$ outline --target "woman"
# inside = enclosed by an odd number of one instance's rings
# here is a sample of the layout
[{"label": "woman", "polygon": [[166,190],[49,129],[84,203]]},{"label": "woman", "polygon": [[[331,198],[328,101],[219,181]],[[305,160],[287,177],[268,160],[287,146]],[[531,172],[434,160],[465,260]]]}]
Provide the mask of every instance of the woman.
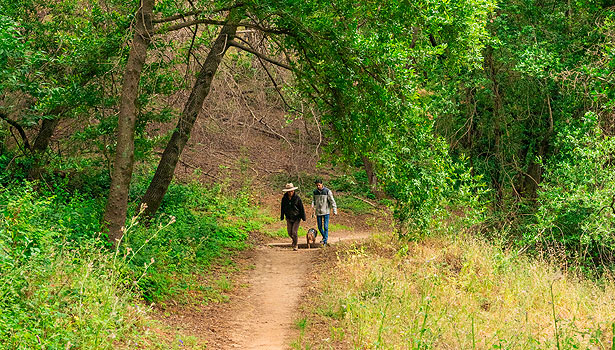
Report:
[{"label": "woman", "polygon": [[281,221],[286,217],[288,234],[292,239],[293,250],[296,251],[298,242],[298,231],[301,218],[304,222],[306,218],[304,207],[301,200],[295,191],[299,187],[294,187],[292,183],[287,183],[282,191],[285,193],[281,201]]}]

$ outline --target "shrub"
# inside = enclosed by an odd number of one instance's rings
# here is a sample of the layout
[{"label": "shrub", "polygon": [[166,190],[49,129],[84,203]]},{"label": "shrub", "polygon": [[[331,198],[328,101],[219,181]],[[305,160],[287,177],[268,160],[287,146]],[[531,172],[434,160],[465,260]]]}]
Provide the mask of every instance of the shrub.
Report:
[{"label": "shrub", "polygon": [[[101,232],[100,222],[104,206],[104,198],[69,190],[60,180],[41,186],[25,183],[0,187],[0,339],[8,339],[0,345],[0,349],[64,348],[68,345],[85,349],[112,348],[138,336],[145,311],[139,300],[160,301],[188,287],[195,273],[204,273],[213,260],[245,247],[248,232],[261,228],[262,221],[253,220],[258,210],[250,205],[250,196],[245,192],[228,194],[222,186],[204,187],[196,183],[172,185],[160,211],[166,212],[147,225],[139,224],[137,216],[127,223],[129,227],[118,250],[112,251]],[[221,279],[212,293],[222,294],[230,286]],[[145,181],[134,186],[133,198],[138,198],[138,190],[145,190]],[[208,300],[225,300],[222,295],[206,296]]]},{"label": "shrub", "polygon": [[613,238],[615,209],[613,205],[615,198],[615,163],[612,156],[615,149],[615,138],[602,134],[595,115],[589,113],[580,122],[563,125],[556,137],[556,147],[560,151],[545,165],[545,176],[538,195],[536,221],[527,231],[524,243],[538,248],[563,255],[564,259],[588,266],[612,264],[614,260],[615,238]]},{"label": "shrub", "polygon": [[132,287],[133,278],[125,261],[107,250],[94,238],[77,242],[68,239],[79,238],[78,231],[91,227],[93,220],[84,209],[79,215],[67,216],[74,208],[91,205],[90,201],[77,197],[63,204],[57,197],[41,197],[28,185],[0,189],[0,275],[0,340],[0,348],[15,349],[79,347],[85,349],[113,348],[112,343],[133,337],[143,319],[144,309],[134,304],[137,295]]}]

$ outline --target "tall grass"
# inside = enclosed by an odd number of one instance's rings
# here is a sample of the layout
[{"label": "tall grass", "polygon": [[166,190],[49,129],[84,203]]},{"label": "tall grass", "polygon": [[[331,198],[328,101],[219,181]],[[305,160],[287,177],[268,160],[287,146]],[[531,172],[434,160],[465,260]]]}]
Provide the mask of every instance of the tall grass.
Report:
[{"label": "tall grass", "polygon": [[[144,321],[146,307],[134,303],[138,296],[134,283],[138,282],[128,273],[129,269],[126,259],[119,258],[94,239],[84,239],[90,235],[85,229],[80,240],[74,228],[87,226],[90,218],[79,220],[81,211],[73,212],[72,218],[62,217],[63,211],[53,197],[39,197],[29,185],[1,189],[0,194],[0,338],[0,349],[69,348],[96,349],[113,348],[114,343],[133,340]],[[62,208],[68,210],[75,204],[76,199],[63,204]],[[80,221],[80,225],[74,225],[74,221]],[[86,200],[83,204],[92,204]]]},{"label": "tall grass", "polygon": [[314,323],[332,324],[331,329],[344,329],[341,338],[339,330],[332,331],[325,341],[321,338],[303,341],[313,347],[326,349],[334,345],[350,348],[375,349],[612,349],[612,329],[615,318],[615,284],[610,278],[595,282],[561,272],[547,262],[533,260],[504,251],[480,240],[465,236],[430,238],[411,243],[399,242],[389,236],[382,236],[362,246],[353,246],[336,251],[338,260],[322,282],[322,296],[318,297],[311,316]]},{"label": "tall grass", "polygon": [[247,246],[246,239],[249,231],[258,229],[262,223],[254,219],[256,211],[250,204],[249,196],[244,193],[227,194],[221,186],[205,188],[197,184],[173,184],[163,204],[163,214],[148,225],[140,224],[137,216],[133,217],[118,249],[112,250],[101,232],[100,222],[105,198],[92,193],[82,194],[62,184],[48,184],[35,191],[35,184],[14,184],[0,186],[0,341],[0,349],[106,349],[128,347],[145,348],[157,343],[156,336],[145,332],[152,325],[147,316],[149,308],[144,301],[163,303],[170,298],[181,301],[187,298],[198,298],[198,303],[212,300],[225,301],[224,294],[232,288],[229,279],[221,278],[211,282],[212,286],[199,285],[203,281],[197,276],[207,273],[210,265],[217,259],[226,264],[233,252]]}]

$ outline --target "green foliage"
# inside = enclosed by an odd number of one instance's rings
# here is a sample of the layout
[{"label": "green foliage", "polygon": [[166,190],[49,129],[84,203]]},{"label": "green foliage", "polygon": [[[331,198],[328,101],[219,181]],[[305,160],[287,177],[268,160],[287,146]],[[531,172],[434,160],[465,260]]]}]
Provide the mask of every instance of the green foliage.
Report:
[{"label": "green foliage", "polygon": [[348,210],[354,214],[359,215],[371,213],[374,208],[373,206],[355,197],[346,195],[338,195],[334,198],[339,209]]},{"label": "green foliage", "polygon": [[536,214],[536,223],[525,237],[525,243],[544,248],[554,248],[586,266],[601,265],[611,265],[614,261],[615,242],[613,235],[615,210],[613,204],[615,193],[615,166],[612,159],[612,155],[615,148],[615,138],[604,135],[598,126],[596,115],[589,113],[577,124],[562,125],[556,137],[555,143],[559,152],[546,163],[545,179],[541,187],[538,198],[539,209]]},{"label": "green foliage", "polygon": [[[131,256],[131,263],[136,271],[153,259],[157,262],[150,267],[148,274],[138,283],[145,298],[150,301],[158,301],[176,294],[187,287],[183,277],[192,278],[195,269],[205,270],[214,260],[246,247],[245,241],[249,232],[262,228],[262,222],[255,220],[258,209],[250,204],[250,198],[247,192],[234,193],[230,196],[223,184],[205,187],[195,182],[186,185],[174,183],[170,186],[160,209],[161,215],[147,226],[137,226],[124,237],[123,252]],[[143,181],[133,186],[131,196],[137,200],[146,189],[147,182]],[[175,222],[162,230],[155,229],[167,224],[171,220]]]},{"label": "green foliage", "polygon": [[[32,184],[9,184],[0,188],[0,338],[7,339],[0,347],[8,349],[27,349],[35,347],[64,348],[69,344],[87,349],[114,348],[115,342],[125,342],[139,334],[146,311],[138,299],[161,301],[194,286],[195,270],[205,274],[215,258],[221,263],[235,251],[246,247],[247,232],[262,227],[262,221],[255,220],[256,208],[252,207],[247,194],[234,192],[232,197],[221,185],[206,188],[196,183],[172,185],[163,205],[164,214],[148,226],[138,224],[138,218],[130,220],[121,247],[116,251],[109,251],[106,238],[100,236],[104,198],[93,192],[81,193],[71,186],[64,177],[54,182],[35,190]],[[225,295],[233,286],[224,275],[211,286],[199,286],[205,300],[225,301]],[[134,195],[145,189],[145,183],[138,183]],[[176,222],[167,226],[171,214]],[[225,263],[232,269],[232,260]]]},{"label": "green foliage", "polygon": [[100,201],[76,196],[68,200],[60,194],[48,197],[39,195],[28,185],[15,186],[0,188],[0,338],[4,340],[0,345],[1,349],[62,348],[75,346],[86,349],[111,349],[113,342],[126,340],[134,336],[143,320],[144,308],[133,304],[137,294],[132,285],[133,278],[126,272],[129,268],[125,260],[117,259],[92,237],[101,230],[98,224],[100,209]]},{"label": "green foliage", "polygon": [[129,281],[119,275],[123,261],[113,261],[111,255],[89,246],[85,246],[78,250],[65,249],[60,245],[53,245],[51,249],[30,256],[28,260],[9,269],[0,262],[0,337],[5,341],[0,345],[1,349],[62,348],[73,346],[86,349],[112,349],[114,341],[125,341],[136,336],[145,312],[144,307],[133,304],[136,295],[130,288]]},{"label": "green foliage", "polygon": [[4,1],[0,2],[2,17],[0,21],[0,37],[11,39],[0,39],[3,44],[1,63],[2,89],[8,94],[2,109],[10,108],[11,102],[27,108],[14,110],[25,126],[36,124],[42,118],[56,118],[59,114],[66,115],[82,112],[95,105],[101,106],[105,94],[104,84],[100,84],[102,76],[112,70],[121,51],[126,29],[130,22],[128,18],[119,14],[128,12],[126,8],[122,8],[123,3],[113,1],[106,5],[115,7],[117,11],[106,11],[99,2],[92,1],[78,5],[73,2],[63,1],[50,3],[36,0],[16,2]]},{"label": "green foliage", "polygon": [[376,198],[372,192],[368,181],[367,174],[365,170],[357,170],[349,174],[343,174],[336,177],[332,179],[327,186],[337,192],[344,192],[372,199]]},{"label": "green foliage", "polygon": [[[405,230],[409,224],[421,226],[424,217],[440,200],[444,189],[448,158],[445,143],[433,134],[433,120],[437,111],[427,108],[431,100],[440,98],[423,93],[424,74],[435,70],[447,76],[476,65],[480,62],[480,51],[486,36],[485,25],[487,17],[495,5],[489,1],[438,2],[423,1],[402,5],[394,1],[375,3],[284,2],[279,0],[258,8],[276,27],[291,28],[292,34],[284,38],[283,46],[297,53],[300,58],[294,65],[298,83],[296,87],[298,96],[314,99],[323,115],[322,121],[331,140],[328,148],[335,156],[350,165],[365,160],[373,162],[375,171],[387,190],[397,200],[395,213],[401,230]],[[271,13],[280,14],[271,18]]]}]

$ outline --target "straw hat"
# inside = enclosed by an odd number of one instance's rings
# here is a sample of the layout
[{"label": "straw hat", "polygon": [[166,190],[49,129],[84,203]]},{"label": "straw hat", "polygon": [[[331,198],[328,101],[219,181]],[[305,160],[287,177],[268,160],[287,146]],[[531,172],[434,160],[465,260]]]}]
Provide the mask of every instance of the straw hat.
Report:
[{"label": "straw hat", "polygon": [[297,187],[295,187],[292,183],[288,183],[284,186],[286,187],[281,191],[286,192],[293,191],[299,188]]}]

